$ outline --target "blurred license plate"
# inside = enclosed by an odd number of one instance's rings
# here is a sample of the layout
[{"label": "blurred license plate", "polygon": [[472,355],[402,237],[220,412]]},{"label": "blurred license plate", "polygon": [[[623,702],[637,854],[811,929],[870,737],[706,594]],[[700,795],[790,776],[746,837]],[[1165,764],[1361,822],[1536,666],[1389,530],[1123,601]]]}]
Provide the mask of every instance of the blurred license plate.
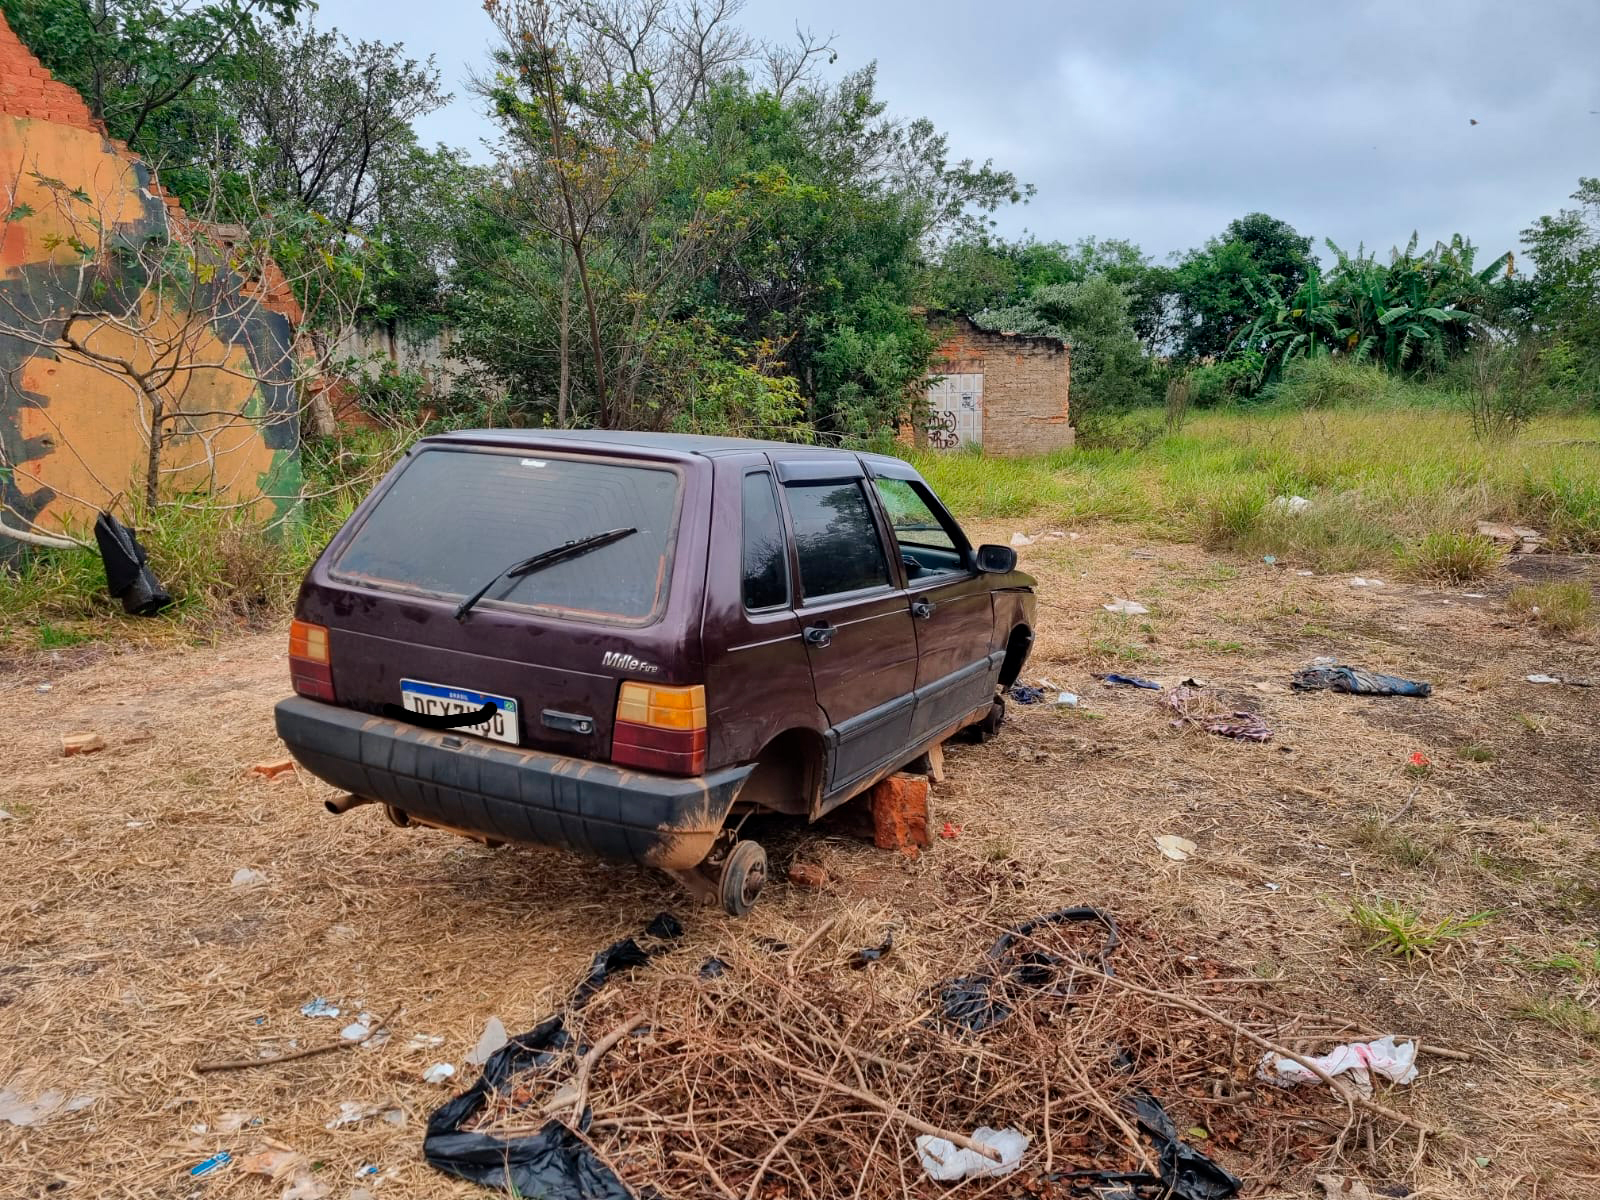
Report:
[{"label": "blurred license plate", "polygon": [[496,713],[487,720],[475,725],[456,726],[453,730],[515,745],[519,744],[518,707],[514,699],[458,687],[448,686],[407,679],[401,679],[402,706],[409,711],[436,716],[451,715],[474,711],[491,702],[498,706]]}]

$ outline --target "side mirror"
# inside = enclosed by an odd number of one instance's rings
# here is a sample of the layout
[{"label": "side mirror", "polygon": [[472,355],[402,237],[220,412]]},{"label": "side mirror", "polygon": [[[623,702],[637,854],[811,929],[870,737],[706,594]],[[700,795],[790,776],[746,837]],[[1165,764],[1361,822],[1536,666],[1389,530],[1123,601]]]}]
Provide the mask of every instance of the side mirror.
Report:
[{"label": "side mirror", "polygon": [[1007,573],[1015,570],[1017,563],[1017,553],[1012,547],[996,544],[983,544],[976,549],[974,556],[977,569],[984,573]]}]

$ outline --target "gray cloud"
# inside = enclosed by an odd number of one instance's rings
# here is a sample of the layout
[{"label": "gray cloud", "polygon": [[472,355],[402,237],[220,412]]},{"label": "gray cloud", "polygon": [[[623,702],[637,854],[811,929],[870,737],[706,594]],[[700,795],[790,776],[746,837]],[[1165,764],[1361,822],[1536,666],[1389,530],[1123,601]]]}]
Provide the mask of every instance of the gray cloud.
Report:
[{"label": "gray cloud", "polygon": [[[878,61],[881,92],[897,115],[932,117],[959,156],[994,160],[1039,188],[1033,203],[1001,214],[1001,231],[1069,241],[1085,235],[1129,237],[1157,257],[1195,245],[1245,211],[1266,210],[1318,239],[1385,249],[1419,231],[1425,243],[1464,232],[1490,257],[1515,246],[1522,227],[1565,202],[1581,175],[1600,173],[1600,41],[1600,5],[1588,0],[1395,4],[1377,0],[1293,6],[1259,0],[1218,5],[1159,0],[1116,4],[1019,0],[981,5],[943,0],[814,0],[798,15],[802,25],[837,36],[839,71]],[[323,0],[318,19],[357,37],[403,40],[415,54],[435,53],[458,100],[423,124],[423,138],[474,147],[491,131],[465,92],[466,73],[482,63],[493,31],[476,3],[454,8],[412,0]],[[768,0],[751,0],[742,22],[761,37],[785,38],[795,26],[796,7]]]}]

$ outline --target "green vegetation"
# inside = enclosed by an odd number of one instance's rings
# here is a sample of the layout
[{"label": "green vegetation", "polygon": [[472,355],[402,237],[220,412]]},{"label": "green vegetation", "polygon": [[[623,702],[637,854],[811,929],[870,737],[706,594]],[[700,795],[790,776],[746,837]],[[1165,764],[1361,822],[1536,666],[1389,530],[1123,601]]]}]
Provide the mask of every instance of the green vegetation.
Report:
[{"label": "green vegetation", "polygon": [[1600,1015],[1593,1006],[1568,997],[1548,997],[1535,1000],[1514,1010],[1512,1015],[1519,1019],[1536,1021],[1585,1040],[1600,1043]]},{"label": "green vegetation", "polygon": [[1377,897],[1371,903],[1352,901],[1349,918],[1359,930],[1370,938],[1368,949],[1382,951],[1408,960],[1431,953],[1483,926],[1495,914],[1486,911],[1460,917],[1452,915],[1435,920],[1424,919],[1421,914],[1397,901]]},{"label": "green vegetation", "polygon": [[1522,585],[1514,588],[1508,598],[1508,607],[1512,612],[1533,618],[1543,630],[1557,634],[1571,634],[1586,628],[1593,620],[1593,590],[1586,582],[1554,582],[1531,585]]}]

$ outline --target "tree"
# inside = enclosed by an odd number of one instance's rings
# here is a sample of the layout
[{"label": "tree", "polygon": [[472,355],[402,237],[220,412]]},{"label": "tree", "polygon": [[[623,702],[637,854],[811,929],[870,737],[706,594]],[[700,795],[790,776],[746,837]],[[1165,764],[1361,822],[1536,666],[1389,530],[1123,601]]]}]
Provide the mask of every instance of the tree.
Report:
[{"label": "tree", "polygon": [[406,56],[402,45],[352,41],[335,31],[319,31],[309,23],[257,31],[249,35],[230,89],[242,132],[251,144],[250,161],[259,189],[323,214],[344,229],[372,219],[385,190],[385,176],[401,173],[416,145],[411,122],[449,101],[432,56],[423,62]]},{"label": "tree", "polygon": [[1600,178],[1585,178],[1571,197],[1579,206],[1541,217],[1520,235],[1535,268],[1530,309],[1537,330],[1551,339],[1560,356],[1572,359],[1572,371],[1580,377],[1592,396],[1600,396]]},{"label": "tree", "polygon": [[1301,237],[1289,224],[1262,213],[1251,213],[1230,223],[1221,236],[1210,239],[1203,248],[1189,252],[1172,271],[1171,281],[1177,312],[1176,331],[1180,356],[1193,361],[1225,358],[1242,330],[1254,320],[1258,310],[1251,293],[1268,287],[1280,296],[1292,296],[1316,266],[1310,255],[1310,239]]}]

